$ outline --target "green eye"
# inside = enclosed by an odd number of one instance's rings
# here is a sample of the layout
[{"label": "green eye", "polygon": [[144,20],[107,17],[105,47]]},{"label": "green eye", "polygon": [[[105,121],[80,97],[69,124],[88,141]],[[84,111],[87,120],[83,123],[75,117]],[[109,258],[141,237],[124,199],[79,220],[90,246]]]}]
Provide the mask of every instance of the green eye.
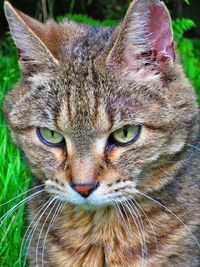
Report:
[{"label": "green eye", "polygon": [[114,143],[121,144],[127,144],[127,143],[135,141],[139,135],[141,130],[141,126],[128,125],[121,128],[119,129],[114,132],[113,132],[111,136]]},{"label": "green eye", "polygon": [[45,144],[49,146],[58,146],[63,144],[64,142],[64,137],[59,133],[55,131],[51,130],[47,128],[41,128],[37,129],[37,134],[40,140]]}]

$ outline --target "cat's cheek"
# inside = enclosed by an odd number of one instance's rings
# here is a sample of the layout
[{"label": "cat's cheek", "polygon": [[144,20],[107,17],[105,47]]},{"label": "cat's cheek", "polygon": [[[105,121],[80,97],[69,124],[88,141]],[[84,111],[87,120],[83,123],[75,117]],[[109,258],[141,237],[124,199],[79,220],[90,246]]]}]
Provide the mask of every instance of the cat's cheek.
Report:
[{"label": "cat's cheek", "polygon": [[107,163],[112,163],[110,162],[114,163],[118,161],[119,159],[120,161],[120,158],[124,150],[123,148],[117,147],[113,147],[112,149],[107,151],[106,154],[106,159]]},{"label": "cat's cheek", "polygon": [[55,158],[56,161],[60,163],[66,161],[67,153],[65,148],[51,148],[49,149],[50,153],[54,154]]},{"label": "cat's cheek", "polygon": [[156,169],[154,170],[147,174],[149,175],[143,174],[143,180],[141,180],[137,187],[140,191],[144,192],[149,193],[156,190],[160,190],[163,186],[167,185],[172,178],[173,180],[173,176],[170,174],[176,175],[176,173],[178,173],[181,167],[181,162],[177,162],[176,164],[172,163],[167,164],[161,168]]},{"label": "cat's cheek", "polygon": [[32,174],[43,180],[47,177],[55,177],[61,165],[66,162],[66,153],[65,149],[59,148],[55,148],[49,147],[42,143],[38,138],[35,132],[35,129],[29,129],[20,133],[16,133],[16,137],[17,141],[24,153],[29,163],[30,168]]},{"label": "cat's cheek", "polygon": [[187,141],[186,138],[187,137],[177,133],[173,134],[171,138],[170,139],[172,140],[169,140],[167,145],[165,149],[167,151],[164,153],[171,155],[173,155],[181,151],[184,147]]},{"label": "cat's cheek", "polygon": [[38,168],[37,164],[36,166],[29,161],[29,164],[30,170],[33,176],[37,177],[37,179],[38,179],[42,182],[44,182],[45,178],[45,172],[44,172],[39,168]]}]

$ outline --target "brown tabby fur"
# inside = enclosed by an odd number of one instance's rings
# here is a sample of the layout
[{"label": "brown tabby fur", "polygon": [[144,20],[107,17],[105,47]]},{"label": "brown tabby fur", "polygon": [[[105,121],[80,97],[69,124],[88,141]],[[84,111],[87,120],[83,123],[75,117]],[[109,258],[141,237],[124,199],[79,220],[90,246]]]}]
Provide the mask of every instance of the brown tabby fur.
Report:
[{"label": "brown tabby fur", "polygon": [[[162,66],[160,73],[142,62],[143,58],[134,56],[149,48],[148,42],[140,40],[146,22],[149,8],[153,5],[161,5],[158,0],[137,0],[131,4],[123,23],[116,28],[93,28],[71,22],[65,22],[59,25],[51,20],[44,25],[19,12],[6,2],[5,9],[12,33],[19,51],[19,60],[22,72],[22,77],[18,85],[7,96],[5,102],[5,111],[15,143],[24,151],[34,177],[33,185],[46,184],[46,190],[29,203],[29,221],[31,222],[41,206],[51,196],[55,196],[62,201],[65,196],[65,205],[50,230],[45,245],[44,266],[63,267],[103,267],[137,267],[142,266],[154,267],[163,266],[198,267],[200,263],[200,254],[197,242],[200,209],[199,204],[199,162],[200,156],[197,140],[197,118],[198,112],[193,89],[183,73],[182,68],[177,61]],[[30,266],[42,266],[42,253],[46,231],[57,206],[52,205],[45,211],[36,229],[29,251]],[[136,142],[128,146],[106,148],[107,137],[114,131],[127,124],[143,125],[141,134]],[[46,127],[64,134],[68,149],[48,147],[39,140],[36,134],[36,127]],[[89,183],[95,179],[101,185],[87,198],[83,198],[70,188],[70,183]],[[135,57],[136,67],[132,66],[124,54]],[[145,236],[146,244],[141,241],[143,232]],[[35,256],[38,248],[38,264]],[[37,248],[39,235],[41,240]],[[148,196],[141,195],[138,191]]]}]

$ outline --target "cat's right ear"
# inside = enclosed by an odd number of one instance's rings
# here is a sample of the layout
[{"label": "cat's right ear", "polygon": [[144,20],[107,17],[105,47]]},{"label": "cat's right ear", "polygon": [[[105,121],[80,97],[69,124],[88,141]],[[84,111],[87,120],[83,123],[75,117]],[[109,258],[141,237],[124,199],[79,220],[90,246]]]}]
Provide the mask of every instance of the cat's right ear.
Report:
[{"label": "cat's right ear", "polygon": [[109,69],[119,77],[125,76],[125,78],[142,80],[147,79],[153,79],[165,81],[165,77],[169,67],[174,65],[175,59],[175,54],[171,19],[168,10],[162,1],[158,0],[134,0],[131,4],[121,25],[116,30],[113,35],[112,47],[106,61]]},{"label": "cat's right ear", "polygon": [[19,61],[22,67],[22,71],[27,71],[27,69],[39,68],[39,69],[49,65],[58,65],[59,63],[42,39],[40,37],[45,34],[45,26],[41,23],[30,17],[17,10],[7,1],[4,2],[4,7],[6,18],[7,18],[10,30],[15,43],[18,50]]}]

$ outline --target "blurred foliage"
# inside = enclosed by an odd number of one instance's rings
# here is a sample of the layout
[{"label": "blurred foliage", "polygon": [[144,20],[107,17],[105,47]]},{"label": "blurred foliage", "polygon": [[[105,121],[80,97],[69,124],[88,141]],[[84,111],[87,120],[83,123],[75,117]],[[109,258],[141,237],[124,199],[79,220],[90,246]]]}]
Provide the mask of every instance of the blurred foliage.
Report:
[{"label": "blurred foliage", "polygon": [[96,20],[92,18],[85,15],[77,14],[67,14],[64,16],[58,16],[56,19],[57,22],[61,22],[65,20],[70,20],[74,21],[78,23],[85,24],[92,26],[114,26],[118,23],[114,20],[106,20],[102,21]]},{"label": "blurred foliage", "polygon": [[[132,1],[133,0],[108,0],[110,1],[104,0],[67,0],[66,3],[67,12],[71,14],[76,13],[85,14],[91,16],[91,15],[95,18],[102,18],[102,20],[114,20],[112,19],[118,20],[122,19],[128,7]],[[190,1],[188,0],[163,0],[170,10],[170,11],[174,17],[181,14],[185,5],[189,5]],[[51,6],[55,6],[55,0],[47,0],[48,5],[51,9],[52,10]],[[50,14],[51,16],[51,11]]]},{"label": "blurred foliage", "polygon": [[184,33],[189,30],[195,27],[196,27],[195,22],[193,20],[185,18],[178,18],[173,21],[173,25],[174,35],[176,42],[180,43],[181,41],[184,37]]},{"label": "blurred foliage", "polygon": [[[0,199],[0,267],[16,267],[21,266],[19,255],[20,248],[25,230],[24,215],[26,212],[26,206],[22,205],[19,205],[19,209],[14,210],[14,206],[20,203],[25,196],[24,191],[28,190],[30,183],[30,175],[25,164],[24,160],[20,158],[20,151],[13,145],[11,136],[10,136],[3,113],[3,104],[5,93],[16,83],[19,78],[19,70],[17,62],[17,56],[16,49],[10,35],[7,35],[4,41],[0,43],[0,141],[0,192],[1,190]],[[9,210],[14,212],[7,213],[7,217],[3,218],[7,211]],[[22,256],[24,257],[25,251],[23,248]],[[8,203],[5,205],[2,203]]]},{"label": "blurred foliage", "polygon": [[189,19],[184,18],[180,19],[178,18],[173,21],[173,25],[174,35],[182,64],[183,64],[184,69],[187,76],[189,78],[197,92],[198,102],[200,105],[200,55],[199,51],[200,45],[200,40],[195,40],[184,37],[184,33],[189,30],[197,26],[195,24],[191,19]]},{"label": "blurred foliage", "polygon": [[132,0],[118,0],[120,1],[115,0],[111,0],[107,1],[108,0],[102,0],[101,2],[103,11],[106,19],[115,19],[117,20],[122,19],[122,18],[126,11],[131,1]]}]

